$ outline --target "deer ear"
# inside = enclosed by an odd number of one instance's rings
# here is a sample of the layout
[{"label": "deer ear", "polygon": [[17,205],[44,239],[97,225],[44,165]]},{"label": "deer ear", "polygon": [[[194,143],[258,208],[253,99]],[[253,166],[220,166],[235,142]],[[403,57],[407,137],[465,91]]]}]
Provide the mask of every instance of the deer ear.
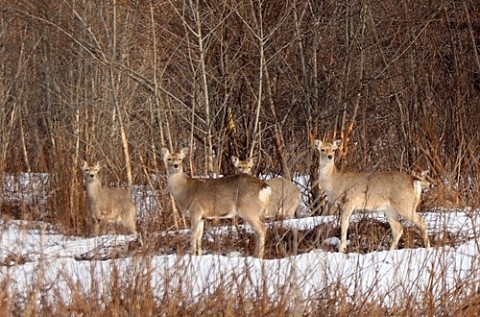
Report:
[{"label": "deer ear", "polygon": [[248,161],[248,165],[251,167],[253,167],[254,163],[254,160],[251,158],[249,158]]},{"label": "deer ear", "polygon": [[317,139],[315,139],[314,142],[315,147],[318,149],[323,145],[323,142],[321,140]]},{"label": "deer ear", "polygon": [[182,159],[186,157],[189,151],[189,148],[188,147],[184,147],[180,150],[180,154]]},{"label": "deer ear", "polygon": [[101,166],[99,162],[97,161],[95,165],[95,168],[98,170],[102,169],[101,168]]},{"label": "deer ear", "polygon": [[88,163],[84,160],[83,159],[81,160],[82,164],[80,168],[83,170],[84,170],[88,167]]},{"label": "deer ear", "polygon": [[236,156],[232,155],[231,157],[231,161],[234,166],[237,167],[238,167],[239,163],[239,158]]},{"label": "deer ear", "polygon": [[162,147],[160,150],[160,152],[163,158],[164,157],[165,157],[169,155],[170,153],[169,149],[165,147]]},{"label": "deer ear", "polygon": [[334,141],[333,144],[333,149],[335,150],[340,148],[342,144],[342,140],[340,139],[338,139]]}]

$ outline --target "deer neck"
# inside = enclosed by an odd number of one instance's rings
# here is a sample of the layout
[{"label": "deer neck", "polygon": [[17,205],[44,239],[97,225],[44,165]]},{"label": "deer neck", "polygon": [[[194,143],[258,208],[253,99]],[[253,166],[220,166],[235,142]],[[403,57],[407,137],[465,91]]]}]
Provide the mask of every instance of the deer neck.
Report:
[{"label": "deer neck", "polygon": [[323,165],[321,160],[320,162],[319,173],[319,179],[322,185],[326,190],[330,189],[334,186],[332,185],[333,181],[339,173],[334,163],[334,159],[326,161],[328,160],[323,161]]},{"label": "deer neck", "polygon": [[173,174],[169,174],[167,184],[168,182],[168,189],[170,193],[174,196],[176,196],[181,195],[184,190],[186,189],[189,184],[189,178],[186,177],[183,173],[183,171],[179,171],[178,173]]},{"label": "deer neck", "polygon": [[97,180],[96,181],[89,183],[88,183],[86,187],[88,196],[91,197],[96,197],[96,195],[99,191],[101,188],[101,182]]}]

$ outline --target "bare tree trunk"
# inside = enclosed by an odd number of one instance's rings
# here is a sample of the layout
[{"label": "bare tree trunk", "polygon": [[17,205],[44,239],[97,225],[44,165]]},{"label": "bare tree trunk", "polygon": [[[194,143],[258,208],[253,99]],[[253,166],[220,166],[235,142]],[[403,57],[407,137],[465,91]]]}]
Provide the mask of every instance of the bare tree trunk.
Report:
[{"label": "bare tree trunk", "polygon": [[[260,111],[262,106],[263,94],[263,80],[265,65],[265,38],[263,29],[262,6],[260,1],[257,1],[258,5],[258,9],[253,7],[253,2],[251,3],[252,7],[252,13],[254,17],[256,24],[256,32],[258,32],[254,34],[258,42],[258,48],[260,56],[259,61],[258,76],[258,90],[256,98],[257,103],[255,113],[255,117],[252,136],[252,141],[248,153],[249,153],[248,157],[251,158],[253,157],[254,151],[256,144],[257,134],[259,133],[260,119]],[[258,18],[255,13],[255,12],[258,12]]]},{"label": "bare tree trunk", "polygon": [[[206,134],[206,145],[207,151],[206,155],[207,161],[207,171],[210,176],[214,176],[214,175],[219,172],[215,170],[213,165],[214,159],[213,145],[212,128],[212,121],[208,83],[206,65],[205,61],[206,57],[206,49],[204,43],[204,36],[202,30],[202,23],[200,13],[200,0],[195,0],[195,10],[194,10],[196,26],[196,37],[198,42],[199,56],[199,60],[201,69],[200,73],[201,79],[201,83],[203,95],[203,101],[205,109],[206,125],[207,125]],[[190,5],[194,7],[192,2]]]},{"label": "bare tree trunk", "polygon": [[342,147],[341,155],[346,157],[348,150],[349,142],[356,120],[360,103],[361,97],[361,93],[363,89],[364,66],[365,64],[365,55],[364,50],[362,46],[365,37],[367,6],[365,3],[361,11],[360,18],[361,22],[359,39],[357,45],[359,45],[360,55],[358,74],[358,91],[352,111],[348,125],[346,122],[347,111],[346,104],[343,112],[341,129]]},{"label": "bare tree trunk", "polygon": [[[131,161],[130,153],[127,134],[125,129],[124,118],[124,114],[121,108],[117,97],[117,93],[118,89],[115,83],[115,75],[113,63],[111,62],[109,68],[109,77],[110,85],[112,90],[112,94],[114,106],[114,113],[117,112],[118,121],[120,132],[125,162],[125,166],[127,174],[127,179],[128,185],[130,188],[133,184],[133,180]],[[117,7],[116,0],[113,0],[113,25],[112,52],[112,62],[115,56],[117,48],[116,42],[117,32]]]},{"label": "bare tree trunk", "polygon": [[281,123],[278,118],[275,107],[275,104],[273,98],[273,94],[271,88],[272,83],[271,83],[268,70],[265,70],[265,75],[267,83],[267,90],[269,98],[270,109],[274,122],[274,135],[277,152],[284,176],[291,181],[292,178],[285,153],[285,144],[283,136],[283,132]]},{"label": "bare tree trunk", "polygon": [[[153,104],[155,104],[155,107],[159,112],[161,107],[159,103],[159,94],[157,72],[158,67],[157,62],[157,50],[156,27],[155,19],[152,1],[149,1],[150,15],[151,26],[152,34],[152,46],[153,54],[152,58],[153,68],[153,74],[154,94],[153,98],[155,102],[149,103],[150,107],[150,121],[152,132],[151,148],[152,162],[155,170],[157,170],[157,155],[155,138],[152,136],[156,135],[154,128],[156,124],[155,115]],[[158,117],[160,128],[160,144],[163,146],[165,143],[162,126],[162,120]]]}]

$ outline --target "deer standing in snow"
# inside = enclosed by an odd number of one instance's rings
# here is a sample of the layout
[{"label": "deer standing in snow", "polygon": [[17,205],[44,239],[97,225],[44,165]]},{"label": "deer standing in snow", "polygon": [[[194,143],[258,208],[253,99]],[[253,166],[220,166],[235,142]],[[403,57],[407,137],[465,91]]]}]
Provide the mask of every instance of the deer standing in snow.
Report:
[{"label": "deer standing in snow", "polygon": [[132,197],[130,188],[114,188],[102,186],[99,174],[101,167],[98,162],[94,165],[90,165],[84,160],[81,168],[84,178],[84,183],[86,187],[87,197],[87,204],[89,215],[94,222],[94,234],[97,235],[100,223],[113,222],[119,222],[127,229],[129,233],[136,233],[136,208]]},{"label": "deer standing in snow", "polygon": [[346,249],[347,233],[350,215],[356,210],[380,211],[384,212],[391,227],[393,239],[389,250],[395,250],[403,233],[403,228],[399,220],[399,215],[417,225],[421,232],[425,247],[430,247],[427,227],[423,219],[416,213],[416,209],[420,202],[422,190],[425,184],[421,178],[399,172],[339,172],[334,164],[335,152],[341,145],[341,140],[337,140],[332,143],[324,143],[318,139],[313,142],[320,153],[319,180],[327,195],[329,203],[338,206],[341,211],[341,243],[338,251],[345,253]]},{"label": "deer standing in snow", "polygon": [[[265,181],[272,189],[272,193],[270,197],[270,204],[266,212],[265,217],[269,218],[276,217],[287,219],[293,218],[301,202],[301,194],[297,186],[285,178],[280,176]],[[231,159],[233,164],[238,172],[250,175],[252,174],[252,170],[254,163],[252,159],[246,160],[240,160],[237,156],[232,156]]]},{"label": "deer standing in snow", "polygon": [[270,201],[271,188],[264,182],[259,179],[249,175],[234,175],[211,179],[198,179],[185,176],[182,163],[188,152],[188,148],[183,148],[178,152],[171,153],[167,148],[162,148],[161,152],[167,171],[168,190],[172,195],[180,211],[184,214],[189,215],[191,224],[191,245],[193,254],[201,255],[202,251],[201,247],[204,225],[204,219],[232,218],[238,215],[254,229],[257,239],[256,243],[255,256],[262,258],[264,253],[264,247],[266,231],[262,217]]}]

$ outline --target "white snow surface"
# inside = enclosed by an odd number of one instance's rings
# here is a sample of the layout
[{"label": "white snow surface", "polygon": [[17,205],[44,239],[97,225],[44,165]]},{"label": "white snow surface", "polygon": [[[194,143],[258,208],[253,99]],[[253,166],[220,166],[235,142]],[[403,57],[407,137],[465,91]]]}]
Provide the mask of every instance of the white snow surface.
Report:
[{"label": "white snow surface", "polygon": [[[342,254],[320,250],[281,259],[265,260],[234,253],[226,256],[211,254],[201,256],[157,254],[150,258],[148,267],[143,267],[145,262],[135,256],[106,260],[78,260],[86,253],[128,243],[137,239],[134,235],[103,236],[92,238],[69,237],[61,235],[44,223],[13,221],[0,223],[0,281],[8,280],[9,291],[25,295],[35,287],[39,287],[52,295],[61,293],[67,301],[70,293],[70,286],[74,285],[88,292],[94,280],[101,287],[108,287],[113,266],[121,271],[126,284],[135,274],[148,273],[152,278],[152,286],[160,295],[172,289],[185,288],[185,292],[191,295],[193,300],[199,296],[214,292],[217,287],[232,287],[232,291],[240,291],[249,296],[255,296],[266,283],[268,294],[273,299],[289,291],[307,300],[312,298],[330,285],[340,285],[346,289],[353,299],[358,295],[381,299],[386,306],[408,294],[421,300],[422,294],[428,291],[435,294],[455,289],[457,284],[468,282],[474,292],[479,286],[479,240],[474,238],[479,229],[478,216],[472,217],[464,211],[423,213],[432,233],[450,232],[466,240],[462,245],[436,248],[424,248],[374,252],[363,255],[354,253]],[[311,228],[324,221],[333,221],[328,217],[311,217],[284,221],[282,225],[300,228]],[[230,286],[231,279],[242,281],[239,285]],[[25,261],[19,262],[19,257]]]}]

